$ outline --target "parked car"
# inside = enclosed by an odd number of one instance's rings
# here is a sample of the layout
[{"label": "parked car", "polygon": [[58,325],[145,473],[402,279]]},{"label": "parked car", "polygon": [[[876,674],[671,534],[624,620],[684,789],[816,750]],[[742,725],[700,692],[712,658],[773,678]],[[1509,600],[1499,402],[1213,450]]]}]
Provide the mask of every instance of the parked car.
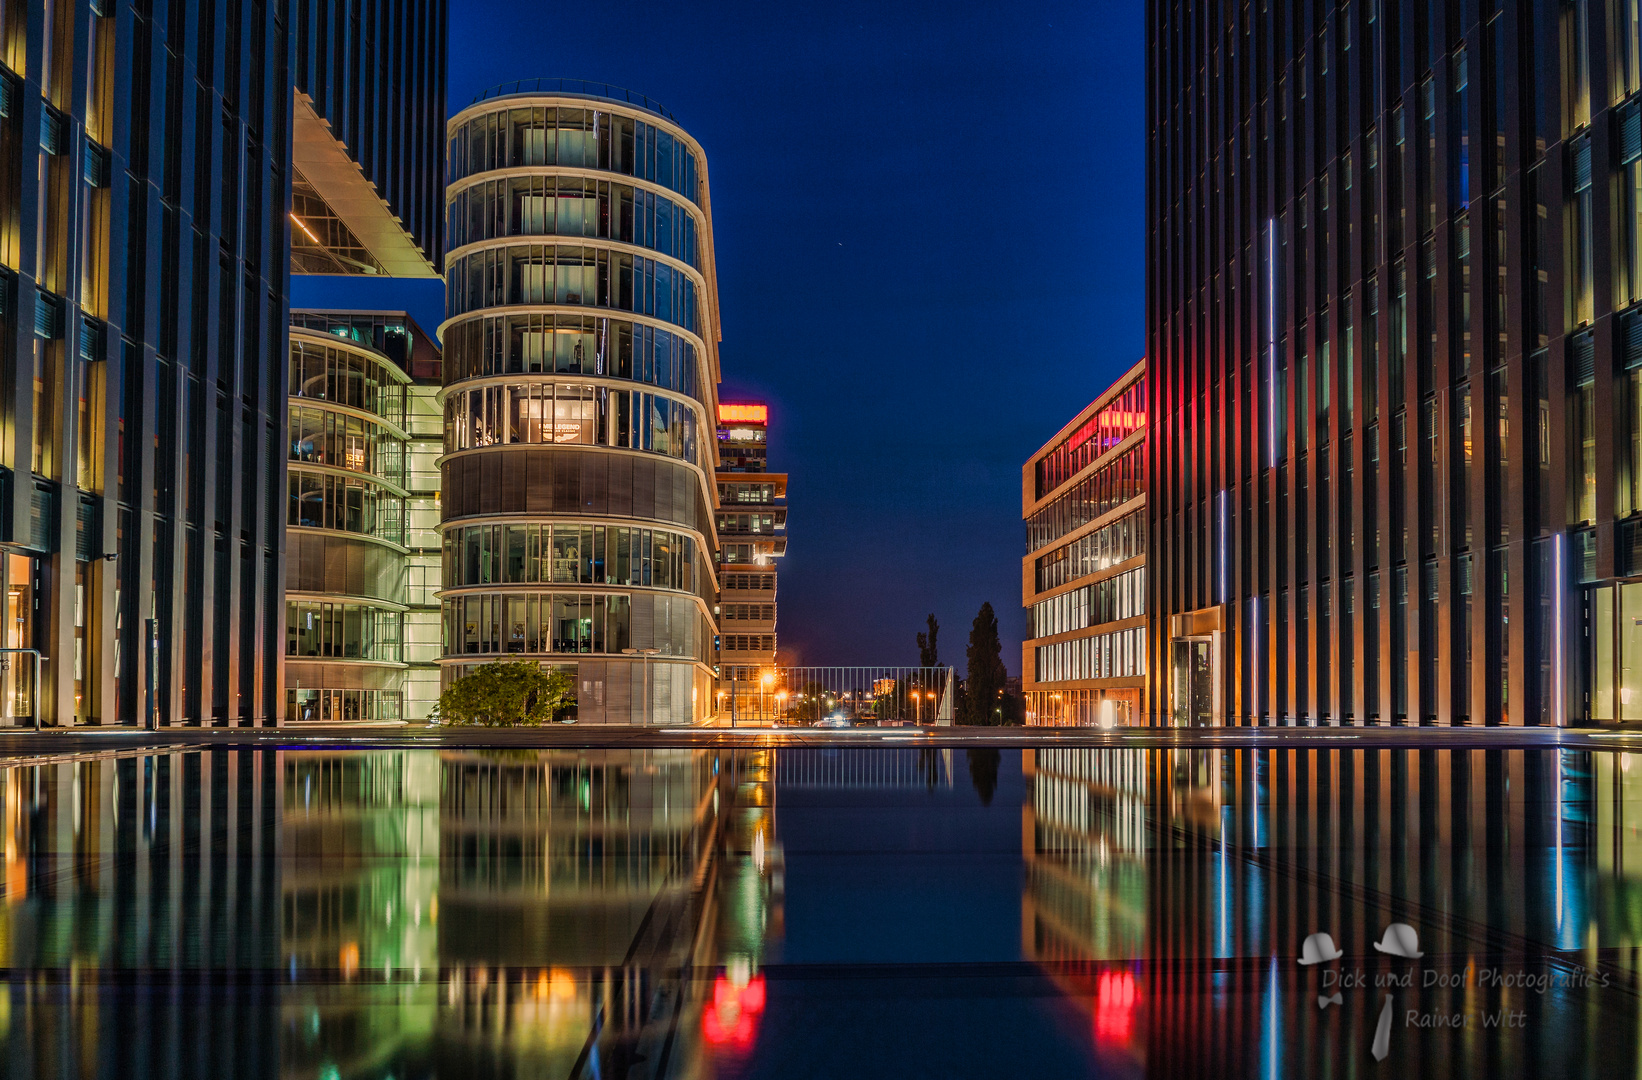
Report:
[{"label": "parked car", "polygon": [[840,729],[852,727],[849,721],[842,713],[834,713],[814,722],[813,727],[827,729]]}]

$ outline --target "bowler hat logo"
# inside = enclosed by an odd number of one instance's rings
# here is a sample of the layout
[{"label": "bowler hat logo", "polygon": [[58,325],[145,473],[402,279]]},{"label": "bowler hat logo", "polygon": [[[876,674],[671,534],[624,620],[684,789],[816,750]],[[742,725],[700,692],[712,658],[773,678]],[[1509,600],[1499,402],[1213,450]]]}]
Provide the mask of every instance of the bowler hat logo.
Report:
[{"label": "bowler hat logo", "polygon": [[1381,941],[1374,944],[1374,948],[1381,953],[1411,959],[1421,958],[1424,954],[1419,948],[1418,935],[1414,928],[1404,923],[1392,923],[1384,930]]},{"label": "bowler hat logo", "polygon": [[1298,963],[1305,966],[1332,961],[1344,954],[1336,947],[1329,933],[1325,932],[1317,932],[1308,936],[1303,943],[1302,956],[1298,959]]}]

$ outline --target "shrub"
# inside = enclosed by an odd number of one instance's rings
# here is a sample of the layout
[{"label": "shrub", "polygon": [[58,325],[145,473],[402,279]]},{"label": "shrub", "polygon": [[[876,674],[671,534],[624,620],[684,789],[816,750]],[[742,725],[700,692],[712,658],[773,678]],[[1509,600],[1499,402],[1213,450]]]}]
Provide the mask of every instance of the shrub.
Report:
[{"label": "shrub", "polygon": [[540,725],[551,721],[556,711],[575,702],[573,677],[561,671],[549,671],[530,659],[486,663],[454,682],[442,692],[434,713],[435,721],[446,725],[501,727]]}]

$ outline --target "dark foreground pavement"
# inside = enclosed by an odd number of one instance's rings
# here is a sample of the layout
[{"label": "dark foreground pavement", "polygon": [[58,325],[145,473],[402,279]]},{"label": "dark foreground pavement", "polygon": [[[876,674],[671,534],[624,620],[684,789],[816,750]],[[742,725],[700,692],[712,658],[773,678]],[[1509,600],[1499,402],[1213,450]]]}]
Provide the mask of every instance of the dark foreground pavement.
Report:
[{"label": "dark foreground pavement", "polygon": [[1234,749],[1269,747],[1324,749],[1500,749],[1515,748],[1642,751],[1642,728],[1405,727],[1157,728],[860,728],[840,730],[801,728],[674,728],[568,725],[515,729],[400,727],[301,726],[278,728],[211,728],[177,727],[148,732],[124,727],[0,731],[0,761],[50,754],[219,747],[265,747],[291,749],[392,748],[481,749],[489,748],[604,749],[796,746],[1061,747],[1131,749],[1165,748]]}]

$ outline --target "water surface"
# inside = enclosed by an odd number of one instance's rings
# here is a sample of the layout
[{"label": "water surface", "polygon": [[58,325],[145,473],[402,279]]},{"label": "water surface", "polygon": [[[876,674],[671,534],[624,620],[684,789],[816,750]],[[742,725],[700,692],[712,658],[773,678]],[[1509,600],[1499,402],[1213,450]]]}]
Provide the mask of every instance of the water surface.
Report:
[{"label": "water surface", "polygon": [[[18,1077],[520,1078],[1177,1075],[1629,1076],[1641,1065],[1642,759],[1560,750],[800,750],[229,750],[108,755],[0,767],[5,872],[0,880],[0,1071]],[[1423,956],[1404,959],[1375,949],[1390,923],[1408,924]],[[1296,963],[1310,933],[1327,932],[1343,955],[1311,966]],[[1370,1054],[1389,995],[1384,1062]]]}]

